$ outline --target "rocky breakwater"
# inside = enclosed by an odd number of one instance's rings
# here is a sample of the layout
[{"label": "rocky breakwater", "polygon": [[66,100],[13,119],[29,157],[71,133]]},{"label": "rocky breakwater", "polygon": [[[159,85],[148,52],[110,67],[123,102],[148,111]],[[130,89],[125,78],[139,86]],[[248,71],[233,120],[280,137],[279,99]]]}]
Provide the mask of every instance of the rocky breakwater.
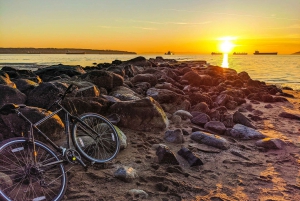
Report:
[{"label": "rocky breakwater", "polygon": [[[120,189],[116,195],[111,195],[107,192],[100,193],[107,198],[121,199],[127,199],[131,196],[145,198],[149,196],[153,198],[171,196],[173,200],[190,199],[198,195],[209,196],[212,187],[200,181],[205,178],[197,174],[200,167],[204,166],[203,173],[215,178],[218,173],[210,171],[209,161],[206,157],[201,157],[198,152],[214,154],[229,153],[239,159],[223,159],[217,163],[230,164],[238,163],[244,166],[256,166],[261,163],[248,163],[250,156],[248,151],[265,151],[271,149],[282,149],[285,143],[281,139],[268,137],[257,129],[263,119],[261,111],[254,109],[255,105],[263,103],[268,108],[277,102],[288,102],[287,97],[293,96],[272,85],[268,85],[263,82],[251,79],[247,72],[237,72],[232,69],[215,66],[207,66],[205,61],[180,62],[159,57],[147,60],[141,56],[127,61],[116,61],[95,66],[83,68],[79,66],[55,65],[32,72],[28,70],[19,70],[9,67],[3,67],[0,73],[0,107],[9,102],[28,105],[24,109],[34,121],[52,111],[40,113],[55,101],[59,94],[63,92],[70,84],[74,84],[74,90],[64,101],[64,106],[72,112],[79,114],[87,112],[96,112],[108,117],[112,115],[118,118],[116,124],[123,135],[123,148],[127,147],[116,159],[124,161],[113,166],[117,168],[112,176],[114,182],[124,182],[131,183],[135,181],[142,190],[131,189],[136,185],[128,184],[128,188]],[[16,115],[12,114],[8,116],[1,115],[0,122],[0,140],[21,135],[23,126],[16,119]],[[52,121],[52,126],[44,128],[47,134],[55,139],[59,139],[64,126],[61,122],[62,117],[55,115]],[[86,198],[90,195],[80,195],[72,192],[66,195],[68,199]],[[145,156],[145,161],[133,159],[132,154],[139,158]],[[172,177],[173,173],[179,174],[180,182]],[[189,183],[188,178],[196,179],[199,183],[195,186],[192,179]],[[139,149],[138,153],[130,151],[135,148]],[[292,116],[284,113],[283,118]],[[131,165],[135,161],[137,165]]]}]

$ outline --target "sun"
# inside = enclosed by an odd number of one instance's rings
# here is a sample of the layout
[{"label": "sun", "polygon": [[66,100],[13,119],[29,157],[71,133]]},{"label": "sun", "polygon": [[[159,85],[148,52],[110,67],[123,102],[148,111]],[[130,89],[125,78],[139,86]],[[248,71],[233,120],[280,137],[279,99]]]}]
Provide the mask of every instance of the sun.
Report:
[{"label": "sun", "polygon": [[219,46],[220,51],[223,53],[227,53],[231,52],[235,45],[232,42],[233,38],[231,37],[225,37],[220,39],[221,41],[221,42]]}]

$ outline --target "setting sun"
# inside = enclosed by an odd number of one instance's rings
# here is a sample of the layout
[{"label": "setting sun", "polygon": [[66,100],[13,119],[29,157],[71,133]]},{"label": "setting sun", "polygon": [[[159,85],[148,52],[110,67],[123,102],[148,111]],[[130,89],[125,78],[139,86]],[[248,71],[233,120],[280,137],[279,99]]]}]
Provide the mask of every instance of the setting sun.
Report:
[{"label": "setting sun", "polygon": [[221,42],[219,49],[220,47],[221,52],[226,53],[228,53],[233,49],[234,45],[231,41],[232,40],[227,39],[223,39],[222,44]]}]

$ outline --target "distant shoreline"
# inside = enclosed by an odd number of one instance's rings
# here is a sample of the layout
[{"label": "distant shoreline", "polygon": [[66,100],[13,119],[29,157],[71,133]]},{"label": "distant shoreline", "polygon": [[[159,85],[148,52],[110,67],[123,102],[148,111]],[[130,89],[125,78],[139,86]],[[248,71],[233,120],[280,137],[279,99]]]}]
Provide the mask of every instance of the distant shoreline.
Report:
[{"label": "distant shoreline", "polygon": [[134,52],[125,51],[113,50],[100,50],[86,49],[82,49],[62,48],[0,48],[0,54],[130,54],[135,55],[138,53]]}]

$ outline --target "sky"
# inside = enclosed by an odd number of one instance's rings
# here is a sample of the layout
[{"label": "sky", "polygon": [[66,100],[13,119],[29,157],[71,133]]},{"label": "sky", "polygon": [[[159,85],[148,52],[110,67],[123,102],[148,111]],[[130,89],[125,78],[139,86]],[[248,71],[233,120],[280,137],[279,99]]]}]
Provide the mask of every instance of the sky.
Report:
[{"label": "sky", "polygon": [[132,51],[141,54],[161,53],[171,51],[177,54],[208,54],[220,51],[220,45],[223,38],[229,38],[234,45],[232,51],[252,53],[256,50],[277,52],[281,54],[289,54],[300,51],[300,0],[253,0],[249,1],[239,0],[0,0],[0,47],[24,47],[47,48],[78,48]]}]

